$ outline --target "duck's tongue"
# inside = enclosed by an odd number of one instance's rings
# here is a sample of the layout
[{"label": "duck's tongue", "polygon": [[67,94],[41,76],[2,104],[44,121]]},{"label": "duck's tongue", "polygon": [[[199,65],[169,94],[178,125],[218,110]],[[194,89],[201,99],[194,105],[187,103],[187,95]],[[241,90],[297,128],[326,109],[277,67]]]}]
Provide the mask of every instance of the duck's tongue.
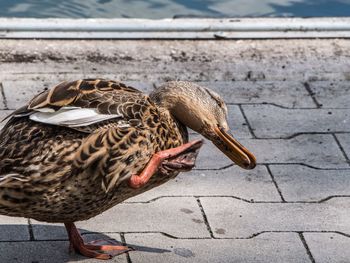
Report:
[{"label": "duck's tongue", "polygon": [[162,163],[159,169],[160,173],[164,173],[167,174],[173,171],[183,172],[186,171],[190,171],[195,166],[195,162],[199,152],[199,150],[203,144],[203,140],[198,140],[198,142],[197,143],[193,145],[185,151],[177,155],[162,162]]}]

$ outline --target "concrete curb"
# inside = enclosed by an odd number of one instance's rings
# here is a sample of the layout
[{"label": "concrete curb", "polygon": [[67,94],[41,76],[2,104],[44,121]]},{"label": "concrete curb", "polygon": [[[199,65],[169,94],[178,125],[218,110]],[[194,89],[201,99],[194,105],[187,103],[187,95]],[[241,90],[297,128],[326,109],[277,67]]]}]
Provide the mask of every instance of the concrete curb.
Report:
[{"label": "concrete curb", "polygon": [[53,39],[258,39],[281,38],[350,38],[350,18],[336,18],[244,18],[206,19],[189,18],[152,20],[148,19],[63,19],[56,18],[48,19],[22,18],[0,18],[0,38],[11,38],[30,39],[34,38]]}]

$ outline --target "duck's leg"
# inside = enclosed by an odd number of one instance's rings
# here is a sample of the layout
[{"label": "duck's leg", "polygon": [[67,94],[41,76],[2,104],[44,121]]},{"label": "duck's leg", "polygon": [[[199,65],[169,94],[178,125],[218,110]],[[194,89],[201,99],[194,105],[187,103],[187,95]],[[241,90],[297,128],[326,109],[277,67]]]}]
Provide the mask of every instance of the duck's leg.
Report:
[{"label": "duck's leg", "polygon": [[[85,244],[83,239],[76,227],[74,223],[68,222],[70,223],[64,223],[69,237],[70,245],[70,249],[73,249],[83,255],[87,257],[99,259],[111,259],[112,257],[126,252],[132,250],[132,249],[126,246],[117,245],[116,241],[110,239],[105,241],[101,240],[93,241]],[[103,243],[110,243],[107,245],[103,245]]]},{"label": "duck's leg", "polygon": [[178,147],[165,150],[157,153],[153,155],[151,159],[140,175],[132,175],[128,182],[129,186],[133,188],[139,188],[145,185],[149,180],[157,171],[162,163],[166,160],[180,156],[190,151],[196,151],[203,145],[203,140],[196,140],[191,142],[184,144]]}]

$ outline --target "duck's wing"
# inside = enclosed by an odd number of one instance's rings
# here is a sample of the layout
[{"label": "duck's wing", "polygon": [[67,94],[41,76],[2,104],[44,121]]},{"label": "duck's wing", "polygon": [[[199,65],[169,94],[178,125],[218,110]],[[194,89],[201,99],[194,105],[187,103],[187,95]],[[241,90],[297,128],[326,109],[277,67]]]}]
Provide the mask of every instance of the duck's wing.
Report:
[{"label": "duck's wing", "polygon": [[[86,79],[70,82],[64,82],[36,96],[25,106],[14,112],[10,117],[9,126],[17,119],[29,118],[33,121],[53,125],[66,127],[89,134],[83,138],[80,146],[75,150],[75,154],[72,158],[74,165],[78,168],[84,170],[94,167],[94,176],[102,179],[102,188],[108,192],[113,186],[117,185],[128,177],[132,171],[141,170],[151,156],[148,151],[153,150],[147,137],[150,132],[149,125],[154,123],[154,119],[159,120],[157,108],[151,101],[148,96],[137,90],[119,82],[96,79]],[[30,132],[31,124],[22,121],[25,125],[23,134]],[[9,129],[5,126],[3,132],[6,133]],[[40,129],[45,130],[45,126],[40,125]],[[19,176],[15,174],[15,183]],[[48,152],[55,152],[54,148]],[[9,178],[2,179],[7,182]],[[2,180],[0,175],[0,186]]]},{"label": "duck's wing", "polygon": [[84,79],[70,82],[63,82],[49,90],[41,93],[35,97],[25,106],[15,111],[8,117],[15,118],[27,116],[34,121],[48,124],[68,127],[83,131],[91,132],[91,129],[85,128],[95,124],[114,119],[130,121],[132,122],[141,119],[144,111],[151,103],[149,97],[136,89],[119,82],[100,79]]}]

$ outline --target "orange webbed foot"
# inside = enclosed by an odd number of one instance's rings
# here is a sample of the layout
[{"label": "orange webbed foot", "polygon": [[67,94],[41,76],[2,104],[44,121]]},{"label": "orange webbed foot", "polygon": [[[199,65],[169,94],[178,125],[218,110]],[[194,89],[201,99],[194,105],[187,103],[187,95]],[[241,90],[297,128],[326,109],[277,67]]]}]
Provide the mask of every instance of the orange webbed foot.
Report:
[{"label": "orange webbed foot", "polygon": [[73,250],[87,257],[105,260],[113,258],[113,257],[129,251],[134,250],[132,248],[122,245],[117,241],[112,239],[91,241],[92,242],[85,243],[79,232],[73,223],[65,223],[69,238],[70,242],[70,250]]}]

